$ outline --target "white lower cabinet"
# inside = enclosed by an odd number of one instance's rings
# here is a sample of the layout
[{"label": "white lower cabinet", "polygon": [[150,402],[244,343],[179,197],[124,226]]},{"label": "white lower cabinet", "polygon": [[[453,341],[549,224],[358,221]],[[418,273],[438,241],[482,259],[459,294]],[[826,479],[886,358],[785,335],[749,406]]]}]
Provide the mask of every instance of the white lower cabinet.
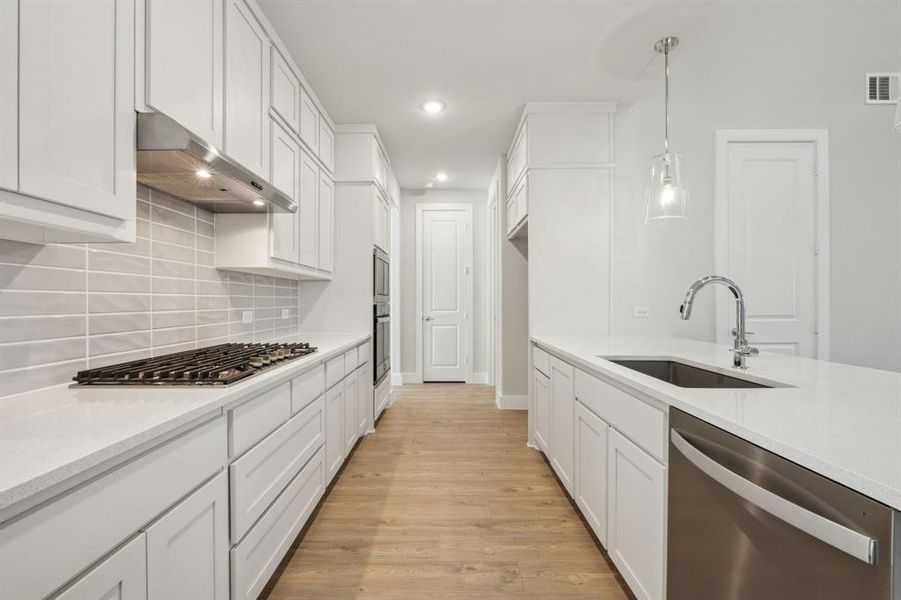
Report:
[{"label": "white lower cabinet", "polygon": [[229,512],[227,474],[222,472],[165,514],[146,530],[147,552],[147,595],[154,600],[215,600],[227,597],[229,581],[228,550],[228,516]]},{"label": "white lower cabinet", "polygon": [[576,402],[574,430],[575,439],[574,452],[574,500],[602,545],[607,546],[607,463],[609,428],[608,424],[584,407],[580,402]]},{"label": "white lower cabinet", "polygon": [[241,600],[257,598],[289,548],[309,518],[323,494],[326,486],[326,473],[323,448],[322,447],[290,483],[240,543],[231,550],[231,600]]},{"label": "white lower cabinet", "polygon": [[536,368],[533,368],[533,391],[535,400],[534,405],[535,414],[534,417],[534,437],[540,449],[548,455],[550,451],[551,427],[550,381],[549,377]]},{"label": "white lower cabinet", "polygon": [[574,384],[574,367],[554,357],[551,357],[550,373],[551,423],[551,450],[549,458],[552,466],[570,495],[574,492],[572,483],[574,447],[573,438],[573,419],[575,399]]},{"label": "white lower cabinet", "polygon": [[358,369],[356,386],[357,396],[357,419],[359,424],[358,429],[358,436],[362,436],[366,434],[368,430],[370,418],[373,409],[372,396],[372,388],[370,380],[369,371],[367,366],[363,366]]},{"label": "white lower cabinet", "polygon": [[359,422],[357,418],[357,405],[358,401],[357,392],[357,377],[358,373],[354,371],[347,376],[344,381],[344,453],[345,457],[349,456],[354,447],[359,435]]},{"label": "white lower cabinet", "polygon": [[641,600],[658,600],[664,597],[666,480],[666,471],[664,467],[615,430],[610,430],[608,453],[608,498],[608,553],[635,595]]},{"label": "white lower cabinet", "polygon": [[342,382],[329,389],[326,395],[326,427],[325,458],[327,473],[327,481],[331,481],[340,469],[344,459],[344,411],[345,407],[344,396],[344,386]]},{"label": "white lower cabinet", "polygon": [[57,596],[54,600],[144,600],[148,599],[147,578],[146,534],[141,533],[96,566]]}]

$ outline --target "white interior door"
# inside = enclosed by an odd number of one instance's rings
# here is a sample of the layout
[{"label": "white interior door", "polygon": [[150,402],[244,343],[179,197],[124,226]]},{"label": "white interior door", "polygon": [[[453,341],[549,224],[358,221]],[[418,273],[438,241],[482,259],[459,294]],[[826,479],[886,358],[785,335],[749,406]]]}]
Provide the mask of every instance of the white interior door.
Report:
[{"label": "white interior door", "polygon": [[468,379],[468,364],[470,360],[469,319],[469,291],[471,268],[471,206],[462,205],[458,208],[423,208],[421,220],[422,318],[423,382],[464,381]]},{"label": "white interior door", "polygon": [[[817,148],[815,142],[733,142],[726,144],[726,181],[724,185],[727,235],[725,275],[735,280],[746,293],[748,330],[755,333],[748,340],[760,349],[813,358],[817,358]],[[734,321],[734,304],[727,294],[718,299],[718,336],[721,341],[730,340]]]}]

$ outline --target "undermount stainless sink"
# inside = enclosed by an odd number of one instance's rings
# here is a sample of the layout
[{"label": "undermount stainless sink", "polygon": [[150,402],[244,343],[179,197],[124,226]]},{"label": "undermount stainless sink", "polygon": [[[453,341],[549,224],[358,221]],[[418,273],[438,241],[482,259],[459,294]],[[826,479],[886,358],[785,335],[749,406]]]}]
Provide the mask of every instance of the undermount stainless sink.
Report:
[{"label": "undermount stainless sink", "polygon": [[650,359],[646,360],[636,359],[618,359],[608,358],[609,361],[627,368],[634,370],[679,387],[688,388],[718,388],[722,389],[757,388],[771,388],[771,386],[725,375],[721,373],[700,368],[672,360],[666,360]]}]

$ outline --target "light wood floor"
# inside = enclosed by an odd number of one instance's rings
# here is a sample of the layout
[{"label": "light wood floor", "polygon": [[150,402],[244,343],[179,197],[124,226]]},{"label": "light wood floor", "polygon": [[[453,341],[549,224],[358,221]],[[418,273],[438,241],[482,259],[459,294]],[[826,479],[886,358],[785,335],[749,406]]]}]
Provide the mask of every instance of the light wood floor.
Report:
[{"label": "light wood floor", "polygon": [[535,599],[626,599],[621,585],[540,455],[526,447],[526,414],[521,411],[500,411],[495,408],[493,387],[456,384],[403,385],[377,427],[376,433],[363,439],[270,591],[270,600],[310,598]]}]

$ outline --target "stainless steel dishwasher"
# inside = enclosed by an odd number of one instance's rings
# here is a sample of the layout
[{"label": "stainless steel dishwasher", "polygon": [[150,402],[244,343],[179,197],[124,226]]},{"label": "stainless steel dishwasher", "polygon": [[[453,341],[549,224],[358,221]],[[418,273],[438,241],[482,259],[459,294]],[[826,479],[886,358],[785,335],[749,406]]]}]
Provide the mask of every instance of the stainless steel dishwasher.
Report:
[{"label": "stainless steel dishwasher", "polygon": [[901,600],[901,518],[897,511],[674,408],[670,413],[667,585],[667,600]]}]

